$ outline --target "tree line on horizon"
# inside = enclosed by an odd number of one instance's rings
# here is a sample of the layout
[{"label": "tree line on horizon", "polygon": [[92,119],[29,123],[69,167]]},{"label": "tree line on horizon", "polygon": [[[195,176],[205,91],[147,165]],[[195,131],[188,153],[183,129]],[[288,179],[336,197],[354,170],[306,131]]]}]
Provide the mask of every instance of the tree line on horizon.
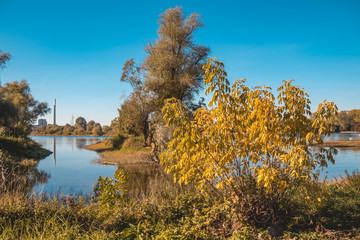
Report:
[{"label": "tree line on horizon", "polygon": [[80,116],[76,120],[74,126],[67,124],[63,126],[58,125],[48,124],[45,126],[38,126],[34,128],[31,133],[33,135],[46,135],[69,136],[111,136],[115,134],[113,129],[117,129],[117,120],[115,119],[112,121],[110,126],[106,125],[102,126],[101,124],[91,120],[87,122],[85,118]]},{"label": "tree line on horizon", "polygon": [[360,109],[351,109],[353,110],[345,111],[340,111],[336,117],[336,119],[334,125],[334,131],[337,132],[351,131],[356,132],[360,132]]}]

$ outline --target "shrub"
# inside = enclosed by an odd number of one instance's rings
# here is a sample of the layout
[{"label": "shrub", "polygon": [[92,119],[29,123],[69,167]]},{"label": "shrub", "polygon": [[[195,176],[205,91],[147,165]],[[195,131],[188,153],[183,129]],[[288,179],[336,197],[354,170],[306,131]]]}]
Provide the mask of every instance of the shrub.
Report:
[{"label": "shrub", "polygon": [[[327,167],[327,161],[334,162],[333,154],[337,151],[333,148],[325,148],[321,146],[319,152],[313,153],[309,147],[314,143],[322,144],[321,135],[330,135],[330,127],[337,112],[337,107],[331,102],[322,102],[311,120],[310,115],[310,101],[307,94],[301,87],[291,85],[293,80],[286,81],[278,89],[277,103],[270,87],[260,86],[250,89],[244,85],[246,79],[236,80],[231,89],[223,64],[211,58],[205,66],[204,84],[209,85],[205,94],[214,93],[208,107],[203,107],[195,111],[192,117],[189,117],[189,110],[177,99],[168,99],[163,109],[164,117],[168,125],[175,127],[174,138],[169,144],[169,150],[161,155],[161,163],[166,166],[167,171],[172,171],[176,180],[181,183],[195,182],[200,189],[210,185],[215,192],[232,201],[234,208],[240,213],[242,218],[250,220],[265,226],[278,221],[288,214],[288,209],[291,195],[300,186],[304,186],[308,191],[306,198],[313,197],[310,182],[319,176],[318,168],[322,169]],[[318,197],[314,195],[315,202]]]}]

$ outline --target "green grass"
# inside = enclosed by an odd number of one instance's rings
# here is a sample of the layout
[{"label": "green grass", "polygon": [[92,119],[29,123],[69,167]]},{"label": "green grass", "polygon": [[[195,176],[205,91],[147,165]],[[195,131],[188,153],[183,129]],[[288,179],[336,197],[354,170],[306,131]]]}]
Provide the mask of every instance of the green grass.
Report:
[{"label": "green grass", "polygon": [[[94,199],[87,200],[81,197],[74,199],[68,197],[50,198],[42,198],[38,196],[29,197],[16,192],[8,192],[0,195],[0,239],[226,239],[270,239],[267,228],[255,227],[238,218],[232,208],[230,203],[206,197],[190,187],[186,188],[175,188],[170,186],[164,189],[153,185],[153,189],[146,194],[141,193],[128,195],[111,206],[106,206]],[[320,183],[327,196],[322,205],[314,205],[310,212],[306,204],[300,205],[296,216],[284,226],[280,233],[279,239],[360,239],[359,225],[360,189],[360,177],[358,173],[353,173],[342,181],[334,183]]]}]

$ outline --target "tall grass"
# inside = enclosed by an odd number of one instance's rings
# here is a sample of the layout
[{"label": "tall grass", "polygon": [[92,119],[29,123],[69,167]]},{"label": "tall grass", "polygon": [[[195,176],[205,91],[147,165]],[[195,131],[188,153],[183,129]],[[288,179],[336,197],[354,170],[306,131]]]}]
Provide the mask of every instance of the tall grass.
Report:
[{"label": "tall grass", "polygon": [[[228,239],[270,239],[271,231],[277,231],[278,238],[285,239],[342,239],[359,238],[360,190],[360,172],[355,172],[338,181],[317,183],[324,196],[321,204],[308,205],[302,198],[301,190],[292,197],[293,204],[288,205],[297,209],[289,209],[293,214],[291,218],[281,226],[273,226],[269,228],[256,227],[241,219],[233,209],[231,204],[211,195],[205,196],[191,186],[181,187],[171,182],[171,175],[168,180],[161,175],[161,170],[157,175],[147,168],[142,168],[143,175],[148,174],[148,178],[143,180],[148,183],[147,187],[141,186],[136,181],[132,184],[139,186],[125,195],[110,207],[105,207],[94,198],[88,199],[81,197],[74,198],[66,196],[27,195],[17,188],[2,189],[0,196],[0,239]],[[128,174],[128,187],[132,187],[130,181],[141,175],[138,169],[132,169],[130,165],[125,170]]]}]

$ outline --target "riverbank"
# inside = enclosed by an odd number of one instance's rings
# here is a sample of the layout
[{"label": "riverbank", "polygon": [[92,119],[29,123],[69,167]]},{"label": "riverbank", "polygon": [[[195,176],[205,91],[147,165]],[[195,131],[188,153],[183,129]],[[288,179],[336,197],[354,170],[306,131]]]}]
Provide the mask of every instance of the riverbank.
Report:
[{"label": "riverbank", "polygon": [[98,152],[100,156],[99,163],[106,165],[111,165],[134,164],[150,164],[155,162],[152,159],[152,155],[151,148],[123,148],[119,150],[112,149],[112,147],[105,143],[107,142],[106,140],[91,145],[85,146],[84,149]]},{"label": "riverbank", "polygon": [[[298,239],[360,239],[360,224],[359,220],[360,178],[359,174],[354,174],[335,183],[319,183],[319,187],[324,194],[321,204],[310,204],[303,199],[302,191],[295,191],[286,210],[292,211],[292,217],[280,222],[281,224],[259,226],[253,222],[242,221],[242,216],[235,212],[231,203],[217,198],[209,192],[207,196],[190,188],[181,188],[177,189],[155,186],[149,192],[127,193],[110,203],[95,197],[89,202],[82,197],[76,198],[65,196],[58,198],[42,198],[9,191],[0,193],[0,239],[220,239],[281,239],[285,240]],[[109,185],[113,186],[110,180]]]},{"label": "riverbank", "polygon": [[80,135],[76,134],[69,134],[71,135],[63,134],[48,134],[42,133],[44,134],[34,133],[33,132],[28,135],[30,136],[56,136],[73,137],[111,137],[111,134],[97,135],[89,134],[91,135],[87,134]]},{"label": "riverbank", "polygon": [[3,153],[4,152],[14,158],[19,159],[28,159],[39,160],[46,157],[52,153],[52,152],[46,149],[42,148],[40,144],[39,144],[27,137],[22,138],[18,137],[19,138],[0,136],[0,149]]},{"label": "riverbank", "polygon": [[332,146],[330,147],[342,147],[340,148],[347,147],[351,147],[360,148],[360,141],[325,141],[324,144],[324,146],[328,147]]}]

